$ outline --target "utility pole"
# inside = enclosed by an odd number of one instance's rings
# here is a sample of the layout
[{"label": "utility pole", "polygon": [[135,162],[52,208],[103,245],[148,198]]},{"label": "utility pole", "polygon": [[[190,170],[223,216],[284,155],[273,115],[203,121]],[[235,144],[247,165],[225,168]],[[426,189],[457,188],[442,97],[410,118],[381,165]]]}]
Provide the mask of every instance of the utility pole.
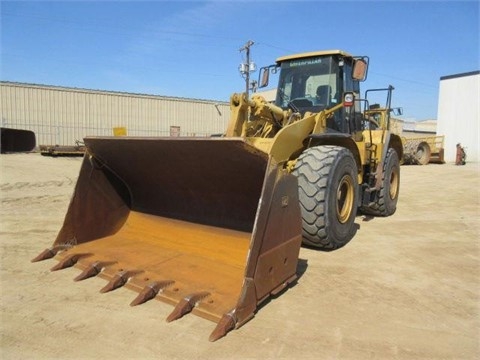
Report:
[{"label": "utility pole", "polygon": [[250,72],[252,72],[256,70],[254,62],[250,62],[250,47],[255,44],[254,43],[253,41],[249,40],[241,49],[240,47],[240,52],[245,51],[246,53],[246,62],[241,64],[240,65],[239,70],[242,75],[245,76],[246,86],[246,97],[247,101],[249,99],[250,81],[250,75],[249,77]]}]

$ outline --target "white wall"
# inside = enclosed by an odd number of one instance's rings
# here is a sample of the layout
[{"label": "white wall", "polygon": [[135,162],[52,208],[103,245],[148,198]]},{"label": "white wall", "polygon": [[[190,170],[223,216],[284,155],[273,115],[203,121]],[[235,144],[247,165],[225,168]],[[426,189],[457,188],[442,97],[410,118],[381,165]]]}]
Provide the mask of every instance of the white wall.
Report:
[{"label": "white wall", "polygon": [[466,148],[467,158],[467,162],[476,162],[480,161],[480,125],[480,72],[477,72],[441,77],[440,82],[437,121],[437,135],[445,135],[445,161],[454,163],[456,154],[456,144],[460,143]]}]

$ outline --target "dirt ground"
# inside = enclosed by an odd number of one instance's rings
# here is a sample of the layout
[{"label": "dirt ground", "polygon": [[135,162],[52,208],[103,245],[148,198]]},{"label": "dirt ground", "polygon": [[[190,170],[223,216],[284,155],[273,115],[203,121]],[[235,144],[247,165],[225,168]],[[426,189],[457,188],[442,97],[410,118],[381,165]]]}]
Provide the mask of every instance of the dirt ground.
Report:
[{"label": "dirt ground", "polygon": [[35,154],[0,155],[1,175],[0,243],[1,247],[0,359],[356,359],[480,359],[480,164],[455,165],[401,166],[401,193],[396,215],[388,218],[356,218],[360,228],[355,238],[345,248],[329,253],[302,248],[300,255],[304,272],[296,284],[261,308],[251,321],[215,343],[207,341],[216,324],[191,314],[171,323],[164,322],[173,307],[156,300],[134,308],[128,305],[136,294],[124,288],[105,294],[98,293],[106,282],[99,277],[76,283],[72,279],[80,273],[76,267],[57,272],[48,271],[57,261],[30,262],[40,251],[51,245],[62,223],[81,163],[81,158],[50,158]]}]

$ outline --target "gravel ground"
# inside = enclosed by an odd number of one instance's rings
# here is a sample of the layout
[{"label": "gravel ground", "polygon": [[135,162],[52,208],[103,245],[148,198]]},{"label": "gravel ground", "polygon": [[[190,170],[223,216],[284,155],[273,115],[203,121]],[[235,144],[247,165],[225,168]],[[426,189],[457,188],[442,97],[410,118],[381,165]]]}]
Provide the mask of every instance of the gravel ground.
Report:
[{"label": "gravel ground", "polygon": [[48,271],[57,261],[29,262],[39,252],[52,244],[61,225],[80,169],[81,158],[51,158],[32,153],[1,155],[0,262],[0,335],[0,358],[6,359],[315,359],[479,359],[480,352],[480,164],[454,165],[401,166],[401,193],[396,215],[388,218],[356,218],[360,228],[355,238],[344,248],[328,253],[302,248],[300,255],[304,272],[296,284],[261,308],[251,321],[213,344],[207,340],[214,323],[192,315],[171,323],[164,322],[173,307],[157,300],[134,308],[128,306],[135,294],[124,288],[105,294],[98,293],[106,282],[98,277],[77,283],[71,280],[80,272],[76,267],[53,273]]}]

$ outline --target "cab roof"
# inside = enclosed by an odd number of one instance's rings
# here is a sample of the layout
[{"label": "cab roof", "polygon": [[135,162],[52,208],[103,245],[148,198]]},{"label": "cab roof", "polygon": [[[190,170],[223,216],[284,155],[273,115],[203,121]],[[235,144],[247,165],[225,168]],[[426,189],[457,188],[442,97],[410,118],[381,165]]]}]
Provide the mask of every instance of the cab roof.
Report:
[{"label": "cab roof", "polygon": [[279,64],[284,61],[290,60],[297,59],[312,57],[317,56],[336,55],[340,55],[344,57],[353,57],[352,55],[344,51],[340,50],[325,50],[323,51],[318,51],[301,53],[284,56],[276,59],[276,63]]}]

